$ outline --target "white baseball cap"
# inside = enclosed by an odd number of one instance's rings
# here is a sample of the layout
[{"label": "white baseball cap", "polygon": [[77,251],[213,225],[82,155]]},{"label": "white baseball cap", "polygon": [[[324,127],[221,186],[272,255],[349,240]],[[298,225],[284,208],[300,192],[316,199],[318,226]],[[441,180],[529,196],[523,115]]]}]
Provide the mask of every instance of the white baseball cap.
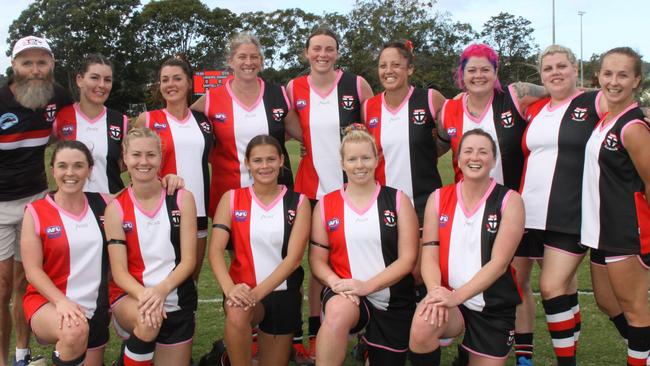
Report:
[{"label": "white baseball cap", "polygon": [[24,50],[37,48],[38,49],[42,49],[53,55],[52,51],[46,39],[34,36],[28,36],[20,39],[16,42],[13,48],[12,55],[12,61],[20,53],[24,51]]}]

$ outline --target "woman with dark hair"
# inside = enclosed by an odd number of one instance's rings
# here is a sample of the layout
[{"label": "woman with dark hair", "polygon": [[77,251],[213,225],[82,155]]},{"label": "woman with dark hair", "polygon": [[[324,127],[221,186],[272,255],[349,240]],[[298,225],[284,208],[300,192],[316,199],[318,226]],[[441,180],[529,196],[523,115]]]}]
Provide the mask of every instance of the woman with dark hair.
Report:
[{"label": "woman with dark hair", "polygon": [[108,197],[98,193],[84,193],[83,189],[94,166],[92,154],[81,141],[61,141],[53,149],[50,166],[57,189],[45,197],[27,205],[22,226],[21,249],[24,268],[29,284],[23,300],[25,315],[33,332],[40,341],[55,345],[51,361],[57,366],[78,365],[99,366],[103,364],[104,349],[109,339],[108,325],[109,321],[107,280],[108,264],[102,220]]},{"label": "woman with dark hair", "polygon": [[[268,135],[260,135],[253,138],[246,147],[245,163],[253,179],[252,186],[230,190],[222,196],[213,221],[213,233],[210,246],[209,257],[214,274],[223,291],[225,300],[225,340],[231,365],[251,365],[252,326],[258,326],[257,338],[259,362],[263,365],[288,365],[293,333],[301,323],[302,283],[304,272],[300,265],[309,235],[310,219],[310,207],[304,195],[295,193],[277,181],[284,164],[282,147],[276,139]],[[229,270],[224,255],[229,240],[232,244],[231,262]]]},{"label": "woman with dark hair", "polygon": [[[459,143],[465,131],[479,128],[490,134],[496,143],[496,164],[489,174],[496,182],[514,190],[519,190],[523,168],[524,156],[521,145],[526,123],[524,116],[529,105],[547,95],[544,87],[528,83],[517,82],[503,88],[498,80],[499,56],[492,48],[485,44],[471,44],[461,54],[455,76],[456,84],[463,92],[459,98],[447,100],[441,110],[438,131],[439,140],[452,149],[452,165],[455,172],[455,182],[462,180],[462,173],[457,163],[459,155]],[[517,365],[524,365],[532,358],[535,305],[530,284],[531,262],[526,253],[518,253],[513,262],[523,294],[522,304],[517,307],[517,317],[515,339],[515,349]]]},{"label": "woman with dark hair", "polygon": [[112,279],[109,289],[111,309],[118,334],[128,333],[122,356],[123,365],[156,366],[176,366],[189,364],[195,327],[195,313],[197,306],[197,291],[191,276],[196,264],[196,215],[195,200],[191,192],[181,189],[168,196],[159,179],[163,156],[159,135],[147,128],[133,128],[125,137],[123,143],[124,161],[131,179],[131,185],[116,196],[105,210],[105,226]]},{"label": "woman with dark hair", "polygon": [[[613,319],[619,330],[627,342],[627,365],[646,365],[650,350],[650,309],[648,302],[650,255],[650,162],[650,128],[635,98],[643,78],[641,56],[627,46],[609,50],[601,56],[598,77],[608,112],[598,123],[587,143],[583,175],[581,235],[581,243],[592,248],[592,279],[595,295],[600,307]],[[615,298],[618,315],[599,303],[603,297]]]},{"label": "woman with dark hair", "polygon": [[420,303],[413,318],[410,337],[411,363],[415,366],[440,365],[440,339],[454,337],[465,331],[462,348],[470,353],[469,365],[504,365],[510,352],[515,323],[515,308],[521,301],[516,282],[510,263],[524,231],[524,211],[522,199],[515,191],[497,183],[489,174],[496,164],[496,144],[490,134],[480,129],[466,131],[459,144],[458,165],[464,177],[460,182],[438,189],[428,199],[425,211],[421,265],[422,275],[427,288],[427,295]]},{"label": "woman with dark hair", "polygon": [[365,131],[349,128],[341,143],[341,165],[348,178],[348,184],[324,196],[316,205],[313,216],[309,259],[312,272],[325,286],[321,296],[323,323],[317,335],[316,364],[320,366],[341,365],[345,357],[349,335],[365,329],[363,339],[368,346],[369,364],[375,366],[388,366],[405,365],[408,347],[409,327],[415,306],[414,282],[411,273],[417,261],[418,249],[417,218],[409,197],[399,190],[381,185],[375,181],[375,172],[379,159],[378,153],[373,137]]},{"label": "woman with dark hair", "polygon": [[79,102],[65,107],[57,114],[53,127],[54,135],[61,140],[79,140],[88,146],[93,155],[95,163],[92,173],[86,183],[84,191],[116,193],[125,187],[120,176],[122,171],[121,154],[122,139],[127,131],[128,118],[121,113],[108,108],[104,106],[110,94],[113,83],[113,72],[112,63],[104,56],[97,54],[89,54],[84,60],[76,75],[76,82],[79,89]]},{"label": "woman with dark hair", "polygon": [[159,73],[159,90],[165,102],[165,108],[142,113],[134,124],[138,127],[148,127],[160,136],[162,147],[162,164],[159,171],[160,175],[174,174],[183,178],[185,182],[185,188],[194,194],[197,216],[197,257],[196,267],[193,277],[197,281],[203,260],[208,233],[207,227],[208,223],[207,213],[209,196],[209,172],[208,159],[210,151],[214,143],[214,138],[212,125],[202,113],[191,111],[188,104],[192,91],[192,73],[189,65],[183,58],[175,57],[167,60],[162,64]]},{"label": "woman with dark hair", "polygon": [[[310,67],[310,74],[297,77],[288,83],[287,90],[292,109],[288,119],[292,125],[298,124],[305,153],[300,162],[296,176],[295,190],[306,195],[313,205],[325,194],[340,188],[344,181],[344,174],[340,167],[339,151],[343,132],[349,124],[362,122],[360,111],[363,103],[373,95],[372,89],[363,77],[335,68],[339,55],[339,43],[337,35],[330,28],[320,27],[312,32],[305,42],[304,56]],[[320,308],[319,295],[323,286],[311,276],[309,284],[309,354],[313,358],[315,354],[315,337],[320,325]]]}]

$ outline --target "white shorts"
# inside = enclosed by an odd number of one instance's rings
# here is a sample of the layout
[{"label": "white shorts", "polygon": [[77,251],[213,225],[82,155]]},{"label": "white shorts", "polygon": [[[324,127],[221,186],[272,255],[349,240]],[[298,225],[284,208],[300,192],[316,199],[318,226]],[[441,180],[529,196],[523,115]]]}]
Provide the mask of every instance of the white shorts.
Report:
[{"label": "white shorts", "polygon": [[31,196],[22,198],[17,200],[7,201],[0,201],[0,261],[6,260],[13,257],[15,261],[21,261],[20,252],[20,237],[24,213],[26,205],[45,196],[46,192],[42,192]]}]

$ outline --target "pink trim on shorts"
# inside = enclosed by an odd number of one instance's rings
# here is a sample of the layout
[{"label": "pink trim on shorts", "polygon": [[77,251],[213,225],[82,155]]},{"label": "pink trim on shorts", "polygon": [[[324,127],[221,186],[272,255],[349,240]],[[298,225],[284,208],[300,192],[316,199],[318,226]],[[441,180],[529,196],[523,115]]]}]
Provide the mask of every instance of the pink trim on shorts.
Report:
[{"label": "pink trim on shorts", "polygon": [[469,352],[476,355],[487,358],[497,360],[503,360],[508,358],[509,357],[509,353],[505,356],[500,357],[496,356],[489,355],[478,352],[471,349],[470,348],[463,344],[460,345]]},{"label": "pink trim on shorts", "polygon": [[105,342],[105,343],[99,346],[95,347],[87,347],[87,349],[85,350],[90,351],[97,350],[105,348],[109,342]]},{"label": "pink trim on shorts", "polygon": [[617,255],[613,256],[605,256],[605,261],[607,264],[612,263],[614,263],[622,261],[632,257],[634,257],[637,255]]},{"label": "pink trim on shorts", "polygon": [[362,336],[363,339],[367,344],[376,348],[384,349],[385,350],[396,353],[403,353],[408,351],[408,347],[407,347],[403,349],[395,349],[385,346],[373,343],[367,340],[367,339],[364,334],[364,336]]},{"label": "pink trim on shorts", "polygon": [[584,256],[586,253],[587,252],[580,254],[572,253],[572,252],[557,248],[549,244],[544,244],[545,249],[548,248],[568,255],[574,257]]},{"label": "pink trim on shorts", "polygon": [[640,255],[636,255],[637,260],[640,262],[641,266],[645,268],[646,270],[650,269],[650,266],[646,265],[644,261],[643,260]]},{"label": "pink trim on shorts", "polygon": [[607,267],[606,264],[597,263],[591,260],[590,259],[590,264],[595,266],[605,268]]},{"label": "pink trim on shorts", "polygon": [[172,347],[185,344],[193,341],[194,335],[192,337],[184,341],[178,342],[179,343],[168,344],[157,342],[156,343],[157,346],[166,347]]}]

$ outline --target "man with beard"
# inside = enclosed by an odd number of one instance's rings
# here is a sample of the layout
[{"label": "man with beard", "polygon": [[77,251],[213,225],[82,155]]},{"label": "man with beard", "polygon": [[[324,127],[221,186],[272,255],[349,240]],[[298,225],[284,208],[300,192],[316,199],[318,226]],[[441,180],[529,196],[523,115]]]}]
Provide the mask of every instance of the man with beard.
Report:
[{"label": "man with beard", "polygon": [[[54,57],[46,40],[38,37],[28,36],[17,41],[12,52],[12,62],[13,76],[8,85],[0,88],[0,366],[6,366],[11,328],[9,304],[13,289],[14,294],[13,315],[16,326],[16,355],[13,365],[22,366],[29,364],[30,358],[28,345],[30,332],[24,317],[21,304],[26,285],[24,272],[20,257],[20,232],[25,205],[43,196],[47,188],[47,183],[44,162],[44,152],[51,134],[52,124],[59,109],[73,102],[68,92],[53,82]],[[53,229],[53,236],[57,232]]]}]

